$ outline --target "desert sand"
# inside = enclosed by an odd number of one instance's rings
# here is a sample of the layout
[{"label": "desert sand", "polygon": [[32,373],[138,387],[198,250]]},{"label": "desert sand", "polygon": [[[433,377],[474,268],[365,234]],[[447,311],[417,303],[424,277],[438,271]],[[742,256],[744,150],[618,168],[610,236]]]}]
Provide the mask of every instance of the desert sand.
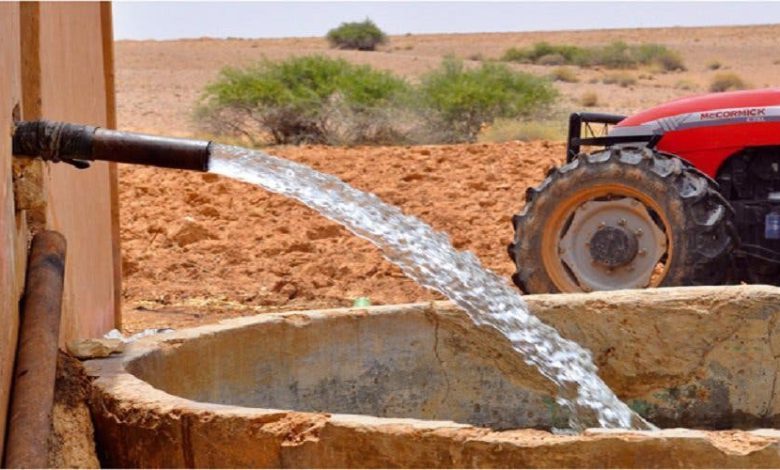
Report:
[{"label": "desert sand", "polygon": [[[148,327],[178,327],[211,322],[224,317],[279,310],[347,306],[359,297],[369,297],[374,305],[439,299],[438,295],[414,284],[369,244],[303,206],[254,187],[210,175],[120,165],[120,198],[123,276],[124,330],[131,332]],[[664,44],[682,55],[688,71],[669,73],[629,71],[638,81],[628,88],[599,81],[613,70],[575,68],[579,83],[555,83],[563,95],[557,108],[560,114],[580,108],[579,98],[588,91],[598,94],[600,105],[592,110],[629,113],[681,96],[705,92],[712,77],[721,71],[735,72],[754,87],[776,86],[780,73],[780,25],[741,27],[641,29],[562,32],[399,36],[375,52],[335,51],[319,38],[146,41],[118,41],[116,47],[118,124],[121,129],[187,137],[201,137],[191,113],[205,85],[216,78],[221,67],[248,65],[262,58],[279,59],[295,55],[320,53],[393,71],[413,80],[451,54],[467,60],[498,58],[507,48],[527,46],[539,41],[586,45],[622,40],[631,43],[652,42]],[[510,217],[521,209],[526,187],[539,183],[547,169],[563,161],[564,145],[560,142],[511,142],[411,147],[272,147],[265,150],[338,176],[362,190],[370,191],[450,235],[456,248],[473,251],[487,267],[508,278],[514,268],[505,251],[513,234]],[[533,65],[512,65],[518,69],[545,76],[553,68]],[[713,62],[719,62],[719,70],[710,70]]]}]

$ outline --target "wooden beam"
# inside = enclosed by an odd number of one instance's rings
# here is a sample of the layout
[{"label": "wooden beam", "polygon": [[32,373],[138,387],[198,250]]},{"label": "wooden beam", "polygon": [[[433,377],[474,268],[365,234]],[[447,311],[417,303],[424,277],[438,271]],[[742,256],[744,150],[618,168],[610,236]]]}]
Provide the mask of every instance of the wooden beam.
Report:
[{"label": "wooden beam", "polygon": [[[115,328],[122,328],[122,275],[120,217],[118,181],[118,169],[116,163],[110,163],[109,166],[112,238],[114,278],[114,318]],[[101,23],[103,43],[103,64],[105,80],[106,108],[106,117],[107,127],[113,129],[117,127],[115,89],[114,49],[112,13],[111,2],[103,1],[100,6],[101,10]]]},{"label": "wooden beam", "polygon": [[42,118],[41,81],[40,36],[40,4],[36,2],[20,2],[21,41],[22,73],[22,88],[23,98],[22,102],[23,118],[28,121]]}]

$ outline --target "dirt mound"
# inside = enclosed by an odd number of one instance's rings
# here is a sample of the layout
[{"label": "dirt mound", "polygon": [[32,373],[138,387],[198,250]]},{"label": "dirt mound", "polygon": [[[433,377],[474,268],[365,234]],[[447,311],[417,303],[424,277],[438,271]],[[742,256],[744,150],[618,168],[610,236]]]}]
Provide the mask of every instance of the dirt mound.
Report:
[{"label": "dirt mound", "polygon": [[[350,306],[357,297],[369,297],[373,304],[401,303],[440,298],[409,280],[371,244],[350,234],[343,228],[302,205],[258,188],[212,175],[122,165],[120,169],[120,193],[126,330],[133,331],[147,327],[181,326],[213,321],[222,316],[286,309]],[[450,235],[456,248],[475,252],[487,267],[506,277],[514,270],[505,249],[512,237],[511,216],[523,206],[525,188],[541,180],[546,169],[564,159],[563,144],[516,143],[407,147],[278,147],[271,152],[335,175],[362,190],[369,191]]]},{"label": "dirt mound", "polygon": [[48,459],[50,468],[99,468],[101,464],[98,460],[93,437],[94,431],[89,409],[86,404],[89,392],[89,381],[80,362],[74,358],[60,352],[58,356],[55,395],[52,414],[53,428],[49,437],[50,446]]}]

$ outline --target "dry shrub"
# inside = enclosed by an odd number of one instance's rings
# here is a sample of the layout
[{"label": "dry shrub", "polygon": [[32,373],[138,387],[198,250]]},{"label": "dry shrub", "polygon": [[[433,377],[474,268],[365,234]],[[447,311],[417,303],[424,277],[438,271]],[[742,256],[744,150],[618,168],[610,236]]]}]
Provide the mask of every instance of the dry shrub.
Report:
[{"label": "dry shrub", "polygon": [[748,86],[737,74],[729,72],[730,73],[721,73],[716,75],[711,82],[709,88],[711,92],[721,92],[746,89]]},{"label": "dry shrub", "polygon": [[559,66],[567,63],[566,58],[560,54],[556,53],[551,54],[547,54],[538,58],[535,63],[539,65],[548,66]]},{"label": "dry shrub", "polygon": [[675,89],[683,90],[687,91],[696,90],[699,86],[694,82],[690,80],[680,80],[675,83]]},{"label": "dry shrub", "polygon": [[605,84],[616,84],[624,88],[635,85],[637,83],[637,79],[632,75],[628,73],[613,73],[605,76],[601,81]]},{"label": "dry shrub", "polygon": [[576,71],[571,68],[567,67],[558,67],[552,70],[550,75],[551,79],[555,81],[559,81],[569,83],[575,83],[580,82]]},{"label": "dry shrub", "polygon": [[583,94],[580,99],[580,105],[587,107],[593,107],[597,106],[599,102],[597,93],[592,91],[588,91]]}]

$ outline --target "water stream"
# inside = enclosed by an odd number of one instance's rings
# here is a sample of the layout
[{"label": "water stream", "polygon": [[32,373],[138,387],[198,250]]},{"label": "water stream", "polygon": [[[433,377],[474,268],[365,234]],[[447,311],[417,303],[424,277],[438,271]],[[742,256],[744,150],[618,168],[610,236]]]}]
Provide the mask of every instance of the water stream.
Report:
[{"label": "water stream", "polygon": [[527,305],[517,291],[496,274],[482,267],[474,253],[455,251],[446,234],[436,231],[415,217],[404,215],[399,208],[383,202],[377,196],[356,189],[333,176],[321,173],[301,164],[244,148],[213,145],[210,163],[210,172],[257,185],[273,192],[298,200],[326,217],[343,225],[355,234],[375,244],[387,259],[400,267],[404,273],[418,283],[441,293],[465,310],[474,323],[494,327],[506,336],[527,363],[535,367],[558,387],[557,403],[569,412],[569,424],[574,431],[589,427],[649,429],[654,428],[620,401],[599,377],[589,352],[574,342],[561,337],[556,330],[529,313]]}]

